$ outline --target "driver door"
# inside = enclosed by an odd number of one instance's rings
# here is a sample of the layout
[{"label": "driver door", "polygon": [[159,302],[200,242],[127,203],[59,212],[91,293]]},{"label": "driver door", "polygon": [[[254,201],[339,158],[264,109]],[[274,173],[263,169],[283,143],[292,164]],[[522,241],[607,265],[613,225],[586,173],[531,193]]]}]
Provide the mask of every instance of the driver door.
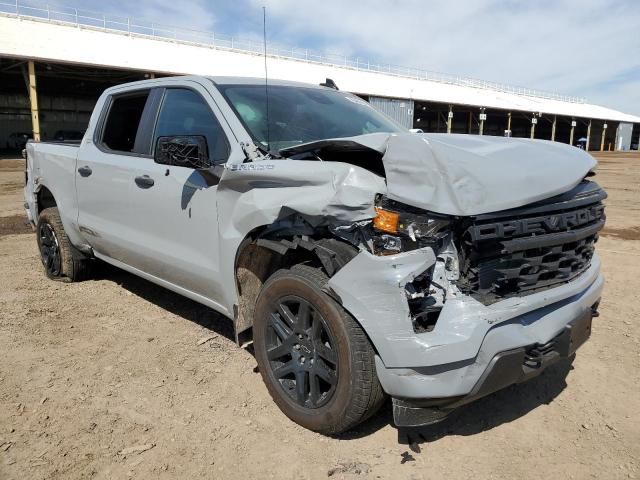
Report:
[{"label": "driver door", "polygon": [[[213,169],[204,171],[186,166],[164,165],[156,163],[153,158],[141,158],[130,164],[132,179],[129,183],[130,210],[127,218],[134,223],[131,256],[127,262],[131,266],[190,292],[214,301],[221,298],[218,221],[216,206],[216,196],[219,177],[212,173]],[[157,148],[159,137],[194,135],[205,136],[208,159],[214,164],[221,165],[225,163],[230,153],[230,143],[214,111],[219,114],[207,91],[195,83],[191,88],[179,87],[164,88],[153,135],[152,148]]]}]

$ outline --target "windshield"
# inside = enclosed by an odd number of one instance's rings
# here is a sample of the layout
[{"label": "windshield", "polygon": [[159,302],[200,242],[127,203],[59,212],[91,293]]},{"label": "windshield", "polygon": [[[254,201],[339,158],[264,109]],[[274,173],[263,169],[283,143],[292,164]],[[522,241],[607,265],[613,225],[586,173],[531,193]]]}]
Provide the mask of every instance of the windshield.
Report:
[{"label": "windshield", "polygon": [[274,151],[304,143],[331,138],[340,138],[380,132],[403,132],[403,128],[377,111],[365,101],[354,95],[336,90],[290,86],[268,86],[268,97],[269,128],[267,131],[267,105],[264,85],[217,85],[219,89],[254,139],[263,145]]}]

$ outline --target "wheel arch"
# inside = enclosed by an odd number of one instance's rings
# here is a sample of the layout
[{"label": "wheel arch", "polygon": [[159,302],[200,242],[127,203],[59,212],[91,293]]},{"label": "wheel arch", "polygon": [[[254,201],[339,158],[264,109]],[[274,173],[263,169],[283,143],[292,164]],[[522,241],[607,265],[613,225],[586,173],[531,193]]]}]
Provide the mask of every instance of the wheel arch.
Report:
[{"label": "wheel arch", "polygon": [[[38,217],[43,210],[54,207],[58,209],[63,226],[68,237],[75,250],[85,256],[92,257],[93,255],[91,248],[83,236],[80,232],[77,222],[77,207],[74,196],[67,195],[59,189],[54,194],[54,189],[44,182],[40,182],[34,192],[33,196],[35,203],[35,211],[34,222],[37,226]],[[58,197],[57,193],[61,194]]]},{"label": "wheel arch", "polygon": [[41,185],[36,192],[36,201],[37,215],[45,209],[53,207],[59,207],[55,197],[50,189],[45,185]]},{"label": "wheel arch", "polygon": [[[234,267],[234,276],[237,302],[234,306],[234,326],[237,343],[242,344],[251,340],[255,306],[257,298],[263,285],[271,275],[282,268],[289,268],[297,264],[306,264],[321,268],[330,277],[355,256],[358,252],[357,248],[325,231],[320,230],[313,236],[292,232],[285,235],[274,235],[271,226],[262,226],[255,229],[245,236],[236,253]],[[328,289],[327,293],[340,303],[340,299]]]}]

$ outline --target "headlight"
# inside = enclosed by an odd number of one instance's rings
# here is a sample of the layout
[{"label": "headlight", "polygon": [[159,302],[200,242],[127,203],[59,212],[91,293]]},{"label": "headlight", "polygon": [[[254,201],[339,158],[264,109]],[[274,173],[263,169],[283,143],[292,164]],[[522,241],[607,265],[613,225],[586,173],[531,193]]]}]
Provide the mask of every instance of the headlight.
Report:
[{"label": "headlight", "polygon": [[[375,231],[385,234],[380,237],[388,237],[395,234],[404,243],[408,242],[417,244],[413,248],[418,248],[435,242],[447,232],[451,222],[450,217],[429,212],[381,197],[376,208],[376,215],[373,220],[373,227]],[[385,243],[389,243],[387,238]]]},{"label": "headlight", "polygon": [[399,213],[394,212],[382,209],[383,208],[375,207],[376,215],[373,221],[373,225],[376,230],[389,233],[398,233],[398,229],[400,216]]}]

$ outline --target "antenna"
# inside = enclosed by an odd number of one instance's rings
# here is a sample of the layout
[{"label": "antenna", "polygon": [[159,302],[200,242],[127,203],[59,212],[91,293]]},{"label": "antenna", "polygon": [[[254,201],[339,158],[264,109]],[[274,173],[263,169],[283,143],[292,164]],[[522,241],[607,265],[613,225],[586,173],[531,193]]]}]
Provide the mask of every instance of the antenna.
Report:
[{"label": "antenna", "polygon": [[264,65],[265,87],[265,94],[266,116],[266,130],[267,152],[271,151],[270,150],[270,133],[269,110],[269,104],[268,81],[267,58],[267,47],[266,24],[266,6],[263,6],[263,34],[264,56]]}]

